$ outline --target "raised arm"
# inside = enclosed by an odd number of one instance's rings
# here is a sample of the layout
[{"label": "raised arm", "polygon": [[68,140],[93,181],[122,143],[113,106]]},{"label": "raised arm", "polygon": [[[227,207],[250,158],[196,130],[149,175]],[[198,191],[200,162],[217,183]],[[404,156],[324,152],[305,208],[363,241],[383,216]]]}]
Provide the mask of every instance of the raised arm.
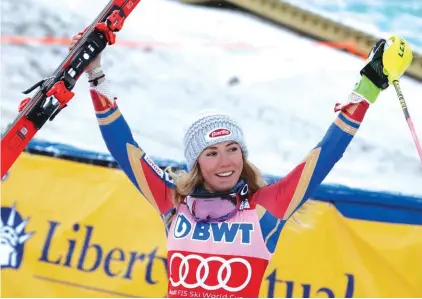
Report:
[{"label": "raised arm", "polygon": [[375,102],[381,91],[387,88],[391,79],[398,79],[404,72],[409,65],[411,60],[403,50],[404,42],[400,42],[395,36],[387,41],[382,39],[373,47],[366,64],[360,72],[362,76],[345,104],[337,104],[335,110],[340,112],[319,144],[312,149],[303,161],[284,178],[278,182],[260,189],[255,195],[255,202],[279,219],[286,220],[311,196],[313,192],[321,183],[334,166],[340,159],[359,128],[369,106]]},{"label": "raised arm", "polygon": [[[166,225],[170,222],[173,208],[172,193],[174,185],[171,179],[166,172],[159,168],[154,162],[138,145],[135,141],[128,125],[116,104],[116,99],[110,91],[109,84],[101,67],[101,53],[86,67],[85,72],[87,74],[90,85],[90,92],[100,130],[103,138],[108,149],[126,175],[141,193],[153,206],[160,214]],[[81,40],[84,31],[81,31],[73,36],[69,45],[69,51]]]},{"label": "raised arm", "polygon": [[121,168],[136,187],[142,194],[155,208],[160,214],[164,215],[173,207],[171,190],[174,186],[172,181],[168,174],[157,166],[154,162],[138,145],[134,139],[130,129],[119,109],[116,103],[116,98],[113,97],[109,89],[109,84],[99,66],[88,73],[89,80],[91,85],[90,92],[100,130],[103,138],[108,149]]},{"label": "raised arm", "polygon": [[324,179],[334,166],[341,158],[347,147],[355,135],[366,112],[369,106],[368,102],[360,97],[359,103],[351,103],[341,108],[340,112],[331,125],[322,140],[312,149],[301,163],[292,170],[289,174],[279,181],[275,183],[260,189],[255,195],[255,202],[263,207],[276,217],[283,220],[287,220],[311,195],[315,188],[319,186]]},{"label": "raised arm", "polygon": [[[337,107],[340,111],[323,138],[308,154],[303,161],[281,180],[275,183],[262,188],[254,194],[253,201],[262,207],[260,214],[260,221],[262,233],[267,247],[270,252],[274,252],[282,229],[286,221],[291,217],[294,212],[302,206],[324,179],[337,162],[340,160],[348,145],[354,137],[370,104],[361,96],[353,92],[347,104]],[[357,91],[361,91],[361,88],[366,85],[374,87],[368,79],[363,78],[357,88]],[[375,86],[374,90],[376,95],[380,92]]]}]

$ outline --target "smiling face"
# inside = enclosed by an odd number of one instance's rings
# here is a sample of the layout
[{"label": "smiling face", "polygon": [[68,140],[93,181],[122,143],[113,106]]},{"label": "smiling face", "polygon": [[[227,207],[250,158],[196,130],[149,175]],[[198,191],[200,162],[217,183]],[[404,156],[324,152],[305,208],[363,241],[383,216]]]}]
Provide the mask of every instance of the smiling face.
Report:
[{"label": "smiling face", "polygon": [[227,142],[222,142],[207,148],[200,154],[198,161],[202,175],[204,179],[205,183],[204,187],[210,191],[216,192],[217,191],[226,191],[231,189],[235,186],[239,179],[243,168],[243,155],[240,147],[236,142],[226,141]]}]

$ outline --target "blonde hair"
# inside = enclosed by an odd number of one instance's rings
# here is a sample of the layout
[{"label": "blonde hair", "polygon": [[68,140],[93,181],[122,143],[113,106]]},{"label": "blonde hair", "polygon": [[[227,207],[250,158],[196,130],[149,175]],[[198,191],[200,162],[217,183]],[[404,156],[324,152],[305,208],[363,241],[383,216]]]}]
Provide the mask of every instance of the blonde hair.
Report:
[{"label": "blonde hair", "polygon": [[[182,170],[174,171],[171,167],[167,167],[166,170],[174,181],[175,187],[173,190],[173,201],[174,207],[172,215],[174,215],[185,198],[197,187],[203,185],[204,181],[199,165],[197,162],[193,169],[189,172]],[[250,198],[261,188],[267,185],[263,177],[257,167],[252,164],[251,162],[244,158],[243,159],[243,169],[240,177],[244,179],[248,185],[249,189]],[[297,218],[298,214],[305,213],[308,211],[310,202],[306,202],[289,218],[288,222],[292,222],[297,225],[303,226],[303,223]]]},{"label": "blonde hair", "polygon": [[[184,200],[195,188],[204,184],[204,179],[201,172],[200,167],[198,163],[196,163],[193,169],[189,172],[183,171],[185,170],[174,171],[170,168],[165,169],[171,176],[175,183],[175,187],[173,193],[173,202],[176,210]],[[251,162],[244,158],[243,159],[243,168],[240,177],[244,179],[248,185],[249,190],[251,198],[256,191],[266,185],[263,177],[257,168]]]}]

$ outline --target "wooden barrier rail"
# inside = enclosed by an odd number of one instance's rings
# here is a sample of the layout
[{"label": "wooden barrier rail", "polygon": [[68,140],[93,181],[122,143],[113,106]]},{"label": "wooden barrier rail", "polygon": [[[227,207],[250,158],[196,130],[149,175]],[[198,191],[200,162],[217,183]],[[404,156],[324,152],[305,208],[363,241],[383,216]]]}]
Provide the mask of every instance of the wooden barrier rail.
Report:
[{"label": "wooden barrier rail", "polygon": [[[193,4],[201,4],[216,5],[228,3],[295,31],[303,34],[317,40],[327,42],[327,45],[335,45],[335,48],[342,48],[341,44],[348,45],[345,50],[359,56],[366,56],[372,47],[380,37],[376,37],[369,34],[336,22],[311,12],[292,5],[281,0],[185,0],[179,0],[183,2]],[[420,54],[413,52],[413,60],[405,74],[419,81],[422,81],[422,57]]]}]

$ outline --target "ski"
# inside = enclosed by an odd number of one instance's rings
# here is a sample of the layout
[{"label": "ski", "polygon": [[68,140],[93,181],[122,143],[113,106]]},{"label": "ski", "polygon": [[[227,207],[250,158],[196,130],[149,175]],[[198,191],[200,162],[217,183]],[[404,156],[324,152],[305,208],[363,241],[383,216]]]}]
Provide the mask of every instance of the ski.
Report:
[{"label": "ski", "polygon": [[18,108],[19,114],[1,137],[1,179],[3,177],[27,146],[30,141],[49,119],[51,122],[64,107],[65,108],[74,95],[72,91],[78,79],[83,73],[85,68],[104,50],[107,45],[111,45],[115,43],[115,32],[120,31],[123,26],[126,19],[141,0],[111,0],[91,24],[86,28],[80,41],[68,54],[61,64],[56,70],[53,75],[42,80],[22,93],[28,94],[39,88],[34,95],[23,100]]}]

